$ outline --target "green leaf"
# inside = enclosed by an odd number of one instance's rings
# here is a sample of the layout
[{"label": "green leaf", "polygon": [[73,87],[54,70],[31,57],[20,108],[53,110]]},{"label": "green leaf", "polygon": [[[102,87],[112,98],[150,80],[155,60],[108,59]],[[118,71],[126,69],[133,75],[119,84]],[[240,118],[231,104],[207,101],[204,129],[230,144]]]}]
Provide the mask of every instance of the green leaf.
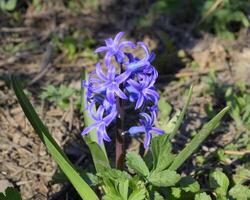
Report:
[{"label": "green leaf", "polygon": [[187,177],[182,177],[180,181],[180,185],[181,189],[185,191],[186,192],[190,192],[195,193],[199,191],[200,190],[200,186],[198,182],[190,176],[185,176]]},{"label": "green leaf", "polygon": [[238,184],[236,185],[232,188],[230,189],[229,194],[232,199],[233,200],[249,200],[250,196],[250,189],[246,186],[240,185],[242,184]]},{"label": "green leaf", "polygon": [[17,189],[11,187],[7,187],[9,188],[6,188],[4,193],[0,193],[0,200],[22,200],[21,196]]},{"label": "green leaf", "polygon": [[102,198],[105,200],[123,200],[121,197],[115,194],[111,193],[107,194]]},{"label": "green leaf", "polygon": [[144,161],[141,157],[141,156],[134,152],[128,152],[126,155],[126,163],[128,167],[132,169],[139,174],[143,176],[148,176],[149,174],[149,168],[148,170],[147,166]]},{"label": "green leaf", "polygon": [[174,132],[171,132],[169,136],[169,140],[171,140],[176,134],[180,127],[186,112],[191,99],[192,94],[193,90],[193,86],[191,86],[188,93],[188,98],[182,110],[177,122],[173,131]]},{"label": "green leaf", "polygon": [[118,189],[120,194],[123,199],[127,199],[128,195],[129,184],[129,180],[127,178],[127,180],[120,182],[119,181]]},{"label": "green leaf", "polygon": [[199,132],[183,150],[178,154],[173,162],[169,168],[169,170],[177,170],[189,157],[199,146],[207,137],[211,132],[218,124],[222,118],[230,108],[231,107],[226,107],[211,120],[206,124],[203,127]]},{"label": "green leaf", "polygon": [[132,192],[129,197],[128,200],[144,200],[146,199],[146,195],[147,191],[145,187],[136,187]]},{"label": "green leaf", "polygon": [[129,181],[131,178],[131,177],[127,172],[114,169],[106,169],[106,170],[99,173],[97,175],[102,178],[103,182],[102,187],[103,185],[104,191],[105,194],[108,198],[110,193],[111,194],[118,196],[122,199],[127,199],[128,193]]},{"label": "green leaf", "polygon": [[180,199],[181,195],[181,189],[178,187],[171,187],[171,191],[170,198],[171,200],[174,199]]},{"label": "green leaf", "polygon": [[237,184],[242,184],[246,182],[248,180],[250,180],[250,169],[245,168],[242,166],[238,166],[236,169],[236,171],[234,175],[233,174],[233,179],[236,185]]},{"label": "green leaf", "polygon": [[100,178],[97,176],[91,173],[86,173],[86,175],[91,183],[91,185],[96,186],[99,184],[100,184]]},{"label": "green leaf", "polygon": [[209,179],[209,183],[211,188],[215,189],[215,193],[219,196],[225,196],[227,193],[228,188],[229,184],[229,180],[225,174],[223,172],[219,171],[215,171],[211,173],[210,172]]},{"label": "green leaf", "polygon": [[42,122],[36,113],[33,107],[26,96],[21,88],[19,83],[13,75],[11,78],[13,88],[20,104],[26,116],[38,135],[44,144],[47,148],[49,152],[55,160],[59,166],[68,178],[79,194],[83,199],[88,200],[92,200],[96,199],[97,200],[98,198],[94,192],[88,185],[81,177],[77,171],[74,168],[72,164],[67,157],[53,138],[48,131],[48,130]]},{"label": "green leaf", "polygon": [[1,0],[0,3],[0,8],[3,10],[9,11],[13,11],[15,9],[17,4],[17,0]]},{"label": "green leaf", "polygon": [[156,200],[164,200],[164,198],[159,192],[155,191],[154,191],[153,195],[153,199]]},{"label": "green leaf", "polygon": [[195,196],[195,200],[212,200],[211,197],[204,192],[202,193],[196,194]]},{"label": "green leaf", "polygon": [[84,139],[90,150],[92,156],[96,171],[99,172],[108,168],[109,170],[110,166],[109,162],[103,150],[100,145],[90,139],[90,137],[86,136],[85,135]]},{"label": "green leaf", "polygon": [[[96,131],[94,130],[92,130],[89,134],[83,137],[91,152],[92,158],[97,172],[99,172],[103,170],[105,168],[110,168],[109,159],[108,161],[106,150],[104,144],[105,143],[99,144],[98,145],[98,140]],[[86,95],[86,89],[84,88],[82,88],[81,92],[82,98],[81,107],[81,111],[83,111],[85,126],[86,127],[87,127],[94,123],[92,119],[90,118],[88,113],[86,109],[85,110],[86,101],[85,103]],[[84,69],[83,68],[82,77],[82,82],[84,79],[87,83],[88,81],[88,75],[86,70]]]},{"label": "green leaf", "polygon": [[128,179],[131,179],[131,177],[126,171],[122,171],[115,169],[106,169],[106,170],[99,173],[98,172],[98,176],[109,179],[113,181],[124,181]]},{"label": "green leaf", "polygon": [[174,130],[179,119],[179,117],[181,113],[181,112],[178,108],[178,111],[177,109],[174,115],[165,126],[164,124],[161,126],[160,127],[161,129],[165,131],[165,133],[172,133]]},{"label": "green leaf", "polygon": [[178,174],[174,171],[168,170],[163,170],[165,171],[158,172],[154,172],[149,176],[148,180],[155,186],[162,187],[166,187],[175,185],[180,179],[180,175]]},{"label": "green leaf", "polygon": [[169,116],[169,114],[170,114],[172,110],[172,106],[166,101],[165,100],[161,95],[160,101],[159,99],[158,103],[159,111],[160,119],[162,119],[166,120]]},{"label": "green leaf", "polygon": [[161,171],[167,168],[172,162],[174,158],[174,156],[171,152],[172,148],[170,141],[168,140],[168,136],[167,134],[163,134],[165,135],[156,136],[152,139],[151,146],[151,150],[153,157],[153,170],[156,172]]}]

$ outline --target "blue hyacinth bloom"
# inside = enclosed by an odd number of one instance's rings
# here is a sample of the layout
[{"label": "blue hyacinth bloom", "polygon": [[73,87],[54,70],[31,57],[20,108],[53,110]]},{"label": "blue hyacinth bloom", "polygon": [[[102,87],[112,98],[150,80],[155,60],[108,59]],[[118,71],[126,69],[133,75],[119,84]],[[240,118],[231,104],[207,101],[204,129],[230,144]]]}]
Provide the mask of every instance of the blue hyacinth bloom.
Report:
[{"label": "blue hyacinth bloom", "polygon": [[132,135],[136,135],[140,133],[145,133],[144,147],[147,148],[148,148],[149,145],[152,138],[152,133],[161,134],[159,135],[164,134],[164,131],[158,128],[154,127],[153,128],[154,121],[153,117],[149,115],[146,113],[141,113],[140,115],[144,118],[140,120],[141,125],[139,126],[133,126],[127,131]]},{"label": "blue hyacinth bloom", "polygon": [[122,49],[127,47],[134,48],[136,47],[134,43],[130,41],[128,41],[120,42],[120,40],[124,34],[124,32],[119,32],[115,37],[114,39],[110,38],[109,38],[105,40],[106,46],[104,46],[100,47],[95,50],[95,53],[106,52],[105,58],[104,59],[107,66],[110,64],[112,56],[114,56],[117,62],[121,64],[122,63],[125,56],[124,51],[123,53]]},{"label": "blue hyacinth bloom", "polygon": [[[104,118],[104,114],[105,110],[104,106],[99,106],[95,114],[93,112],[89,112],[92,114],[90,114],[91,118],[95,121],[95,123],[86,128],[81,134],[84,135],[88,134],[91,131],[96,128],[98,137],[98,143],[100,144],[104,140],[109,142],[111,140],[108,135],[106,131],[106,127],[111,124],[112,120],[113,121],[117,114],[115,108],[112,109],[110,113],[106,116]],[[93,106],[92,104],[91,108]],[[92,111],[92,108],[91,109]]]},{"label": "blue hyacinth bloom", "polygon": [[[148,148],[153,134],[162,134],[165,132],[153,126],[157,116],[159,96],[154,85],[159,73],[151,64],[155,56],[154,54],[150,52],[146,44],[142,42],[138,42],[137,45],[130,41],[126,41],[120,42],[121,38],[125,33],[121,32],[116,35],[114,39],[110,38],[105,40],[106,46],[103,46],[96,49],[95,53],[105,52],[104,63],[104,68],[99,61],[96,65],[96,70],[90,74],[88,84],[84,81],[82,85],[86,90],[85,101],[87,102],[86,107],[94,123],[85,129],[82,133],[82,135],[86,135],[95,128],[98,136],[98,143],[101,143],[103,140],[110,141],[109,137],[106,130],[116,119],[120,117],[120,110],[117,110],[118,107],[127,105],[123,108],[125,113],[133,107],[135,115],[133,117],[137,118],[132,127],[128,127],[124,132],[128,132],[132,136],[141,133],[145,134],[144,148]],[[145,55],[141,58],[136,57],[131,53],[125,51],[126,48],[135,48],[136,46],[143,49]],[[125,120],[129,118],[129,116],[125,116]]]},{"label": "blue hyacinth bloom", "polygon": [[115,98],[116,95],[121,98],[123,99],[127,99],[127,97],[119,87],[121,83],[123,83],[127,77],[123,74],[119,75],[117,75],[115,71],[115,67],[112,65],[110,65],[108,71],[107,75],[104,74],[101,68],[101,66],[99,62],[96,67],[96,73],[99,78],[104,82],[100,84],[99,83],[98,87],[95,92],[106,90],[106,96],[107,100],[111,103],[115,103],[116,99]]}]

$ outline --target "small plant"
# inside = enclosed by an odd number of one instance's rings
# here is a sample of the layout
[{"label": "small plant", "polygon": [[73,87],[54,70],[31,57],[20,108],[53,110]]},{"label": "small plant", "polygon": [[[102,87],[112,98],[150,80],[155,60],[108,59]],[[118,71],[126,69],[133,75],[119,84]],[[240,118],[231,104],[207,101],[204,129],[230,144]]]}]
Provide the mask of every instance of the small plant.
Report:
[{"label": "small plant", "polygon": [[10,187],[6,188],[4,193],[0,193],[0,200],[22,200],[21,196],[18,191],[14,188]]},{"label": "small plant", "polygon": [[[82,177],[55,141],[39,118],[34,109],[28,100],[15,77],[11,77],[14,90],[25,114],[41,139],[61,169],[79,194],[82,199],[87,200],[103,199],[108,200],[114,199],[118,200],[181,199],[209,199],[223,194],[226,199],[227,193],[224,189],[217,188],[217,184],[213,184],[214,193],[205,193],[199,184],[193,177],[180,175],[180,168],[190,156],[217,126],[230,107],[225,108],[206,124],[177,155],[172,152],[171,139],[175,137],[182,123],[192,95],[192,85],[189,91],[187,100],[182,110],[169,120],[160,119],[157,123],[158,102],[160,97],[154,86],[158,74],[156,70],[151,64],[155,54],[150,53],[146,45],[141,42],[135,44],[129,41],[120,42],[123,33],[119,33],[114,39],[110,38],[105,41],[107,46],[99,47],[95,52],[105,52],[104,69],[100,63],[97,63],[95,72],[89,75],[85,71],[83,75],[84,79],[82,93],[83,97],[82,106],[85,124],[85,128],[82,133],[83,137],[91,152],[96,172],[87,173],[88,183]],[[123,138],[126,133],[132,137],[137,136],[144,136],[145,155],[142,156],[134,152],[125,152]],[[105,148],[104,141],[111,142],[110,136],[113,132],[116,136],[116,151],[115,168],[113,168],[111,159],[109,160]],[[138,58],[124,49],[137,47],[143,48],[145,53],[144,58]],[[169,107],[167,103],[160,101],[160,108],[168,108],[168,112],[162,109],[160,117],[169,115]],[[236,187],[230,195],[238,193]],[[237,200],[242,200],[234,195]],[[161,127],[156,127],[158,123]]]},{"label": "small plant", "polygon": [[17,0],[1,0],[0,3],[0,9],[4,11],[11,11],[15,10],[17,4]]},{"label": "small plant", "polygon": [[219,0],[215,1],[211,0],[206,0],[202,7],[200,8],[202,17],[200,23],[203,23],[205,29],[206,26],[211,29],[214,33],[223,38],[230,39],[234,39],[235,37],[233,32],[234,32],[235,27],[249,27],[249,20],[246,14],[247,14],[247,9],[249,9],[249,4],[250,3],[245,0],[233,1],[235,0]]},{"label": "small plant", "polygon": [[[180,16],[185,20],[181,20],[181,24],[187,20],[192,21],[193,27],[189,29],[194,31],[194,28],[205,30],[215,34],[222,38],[229,39],[235,39],[235,32],[244,27],[248,28],[250,24],[249,20],[248,13],[250,6],[249,2],[246,0],[204,0],[206,1],[198,0],[192,0],[188,2],[181,0],[157,0],[152,3],[149,8],[145,15],[139,17],[138,22],[138,27],[145,27],[149,28],[156,22],[160,20],[162,16],[166,18],[171,22],[172,18],[176,24],[176,16]],[[197,21],[197,23],[193,22]]]},{"label": "small plant", "polygon": [[42,99],[47,100],[52,103],[53,103],[57,106],[62,109],[66,109],[69,107],[70,103],[70,99],[71,97],[73,101],[74,99],[74,106],[75,104],[78,108],[79,106],[79,102],[77,99],[77,95],[79,95],[79,92],[76,90],[72,88],[68,87],[64,85],[61,85],[58,87],[51,85],[47,85],[49,86],[44,87],[42,92],[40,96],[41,98]]}]

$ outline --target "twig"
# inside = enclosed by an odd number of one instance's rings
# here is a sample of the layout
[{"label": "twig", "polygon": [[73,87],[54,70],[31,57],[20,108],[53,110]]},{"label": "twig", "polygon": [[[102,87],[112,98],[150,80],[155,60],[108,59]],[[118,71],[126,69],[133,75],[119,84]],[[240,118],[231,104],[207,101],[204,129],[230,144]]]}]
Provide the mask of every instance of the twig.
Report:
[{"label": "twig", "polygon": [[15,33],[19,32],[17,33],[24,32],[29,32],[29,33],[34,30],[30,27],[2,27],[1,29],[0,27],[0,32],[17,32]]},{"label": "twig", "polygon": [[231,150],[225,150],[224,153],[230,155],[241,155],[250,154],[250,151],[248,150],[239,151]]}]

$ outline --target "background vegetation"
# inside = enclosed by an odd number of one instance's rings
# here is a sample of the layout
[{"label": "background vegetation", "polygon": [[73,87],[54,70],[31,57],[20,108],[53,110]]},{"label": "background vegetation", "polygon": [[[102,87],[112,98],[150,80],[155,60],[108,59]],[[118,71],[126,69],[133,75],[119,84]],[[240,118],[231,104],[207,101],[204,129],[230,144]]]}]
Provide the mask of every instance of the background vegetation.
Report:
[{"label": "background vegetation", "polygon": [[[168,123],[167,131],[174,127],[169,121],[180,113],[187,88],[194,84],[193,97],[178,135],[173,141],[173,153],[179,152],[196,134],[200,127],[228,104],[232,109],[199,149],[179,170],[191,179],[183,180],[178,187],[171,187],[172,199],[178,199],[183,194],[194,198],[193,194],[201,188],[205,188],[196,199],[209,199],[206,194],[211,194],[218,197],[222,194],[228,198],[239,200],[249,200],[250,160],[250,81],[250,36],[249,32],[250,4],[249,0],[138,0],[134,1],[98,0],[51,0],[0,0],[0,137],[0,192],[11,185],[21,192],[23,199],[75,199],[79,198],[73,188],[65,179],[34,133],[32,128],[27,122],[18,104],[10,85],[9,78],[12,73],[18,76],[25,91],[45,123],[72,162],[86,175],[86,169],[93,170],[92,161],[85,143],[81,140],[80,133],[84,126],[83,119],[80,109],[81,99],[80,92],[82,67],[86,66],[88,71],[92,71],[99,57],[92,52],[97,46],[102,44],[103,39],[114,35],[120,31],[125,31],[128,38],[145,41],[157,55],[154,64],[160,73],[157,86],[162,98],[161,105],[160,119],[167,119],[158,125]],[[140,152],[140,139],[128,140],[128,149]],[[113,144],[107,144],[108,153],[112,158]],[[214,185],[214,179],[224,180],[218,185]],[[192,184],[184,185],[191,180]],[[141,52],[135,52],[140,56]]]}]

